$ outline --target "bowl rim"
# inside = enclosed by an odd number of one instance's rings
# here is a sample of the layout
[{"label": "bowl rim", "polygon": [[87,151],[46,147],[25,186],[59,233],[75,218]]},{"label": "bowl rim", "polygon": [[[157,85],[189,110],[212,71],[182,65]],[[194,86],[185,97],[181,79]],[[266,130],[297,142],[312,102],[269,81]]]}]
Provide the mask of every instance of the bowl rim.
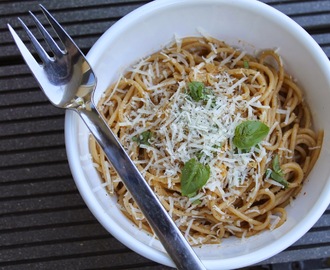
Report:
[{"label": "bowl rim", "polygon": [[[125,231],[117,224],[109,224],[107,217],[103,215],[104,211],[100,205],[94,200],[94,194],[84,180],[84,174],[81,169],[77,170],[79,158],[78,139],[75,135],[77,130],[77,121],[80,121],[73,111],[67,111],[65,115],[65,141],[70,168],[79,191],[88,207],[101,224],[116,238],[126,246],[143,256],[159,263],[174,267],[173,263],[167,254],[152,247],[146,245],[135,239],[129,239],[125,236]],[[235,267],[242,267],[260,262],[273,256],[291,245],[306,233],[315,223],[318,220],[329,205],[330,199],[326,197],[330,190],[330,181],[328,180],[325,188],[328,192],[324,191],[321,195],[317,203],[312,208],[300,222],[306,223],[304,227],[296,226],[285,235],[286,239],[286,243],[279,246],[278,241],[283,240],[281,237],[267,246],[268,252],[264,253],[257,250],[239,257],[220,259],[216,262],[212,259],[202,259],[207,267],[214,268],[215,264],[221,262],[225,266],[230,266],[235,259]],[[88,53],[87,58],[92,66],[99,60],[101,56],[98,52],[98,48],[104,46],[102,45],[106,40],[108,35],[117,35],[137,18],[153,12],[158,9],[190,3],[197,3],[201,0],[156,0],[140,7],[134,10],[119,20],[108,29],[96,42]],[[317,60],[323,69],[330,69],[330,65],[327,57],[316,42],[301,26],[281,12],[266,4],[255,0],[238,0],[234,1],[228,0],[203,0],[204,3],[224,3],[232,5],[240,5],[247,2],[251,4],[250,9],[258,8],[266,12],[270,12],[275,16],[281,19],[281,24],[289,24],[296,36],[315,47],[316,49],[312,51],[313,55]],[[139,248],[142,244],[144,248]]]}]

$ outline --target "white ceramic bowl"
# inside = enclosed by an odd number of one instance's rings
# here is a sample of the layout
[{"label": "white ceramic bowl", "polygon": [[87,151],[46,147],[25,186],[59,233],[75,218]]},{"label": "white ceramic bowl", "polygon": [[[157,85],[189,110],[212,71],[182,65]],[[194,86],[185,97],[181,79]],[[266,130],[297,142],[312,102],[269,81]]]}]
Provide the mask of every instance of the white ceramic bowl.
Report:
[{"label": "white ceramic bowl", "polygon": [[[196,251],[208,269],[230,269],[247,266],[264,260],[280,252],[292,244],[307,232],[319,218],[330,203],[330,158],[329,147],[330,122],[328,118],[330,114],[330,67],[328,59],[316,42],[299,26],[285,15],[266,5],[257,1],[237,0],[156,0],[132,12],[113,25],[94,45],[87,57],[97,75],[98,85],[95,95],[96,101],[106,88],[117,79],[120,73],[137,60],[158,50],[173,40],[175,34],[179,37],[200,35],[199,28],[214,37],[251,52],[257,49],[278,49],[288,72],[292,74],[305,89],[307,99],[312,111],[316,128],[324,129],[325,134],[322,152],[316,165],[305,183],[302,191],[292,206],[287,207],[288,219],[284,225],[273,231],[268,231],[244,240],[233,238],[225,239],[221,245],[197,247]],[[87,205],[102,225],[121,242],[136,252],[152,260],[170,266],[174,266],[158,241],[154,240],[148,235],[131,224],[116,207],[116,199],[109,196],[104,189],[99,188],[101,181],[88,158],[88,130],[73,112],[68,112],[66,116],[65,131],[68,157],[73,176],[79,190]]]}]

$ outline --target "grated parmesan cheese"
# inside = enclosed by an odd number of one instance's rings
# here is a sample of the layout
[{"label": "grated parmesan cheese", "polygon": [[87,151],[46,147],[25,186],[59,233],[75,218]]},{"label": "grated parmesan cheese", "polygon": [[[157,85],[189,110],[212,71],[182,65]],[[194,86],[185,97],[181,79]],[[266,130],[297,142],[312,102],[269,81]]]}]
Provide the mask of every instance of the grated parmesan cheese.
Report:
[{"label": "grated parmesan cheese", "polygon": [[[217,192],[223,201],[229,205],[233,204],[233,197],[241,196],[241,190],[249,185],[254,188],[249,189],[249,193],[241,199],[252,203],[258,199],[257,194],[263,184],[261,180],[266,177],[265,182],[277,186],[283,186],[270,178],[269,171],[265,177],[263,172],[266,160],[266,166],[270,164],[273,153],[265,150],[271,145],[268,141],[273,132],[280,126],[277,121],[271,126],[267,138],[247,152],[232,146],[236,127],[245,120],[267,120],[270,108],[259,93],[265,86],[259,84],[264,75],[257,72],[245,76],[243,68],[237,68],[236,75],[228,71],[228,66],[232,68],[245,57],[246,53],[238,50],[231,53],[225,51],[219,52],[218,44],[214,44],[206,38],[206,42],[200,44],[208,44],[211,48],[211,52],[200,56],[197,60],[191,60],[187,55],[188,51],[181,51],[181,39],[175,35],[176,50],[172,50],[169,54],[165,50],[158,55],[157,61],[148,63],[148,58],[143,59],[129,70],[131,79],[138,75],[143,82],[143,91],[139,88],[139,96],[135,96],[130,99],[129,110],[124,110],[121,121],[117,124],[125,130],[120,138],[129,153],[136,153],[136,143],[132,142],[133,138],[144,132],[150,131],[152,135],[150,141],[150,145],[143,144],[139,145],[146,157],[139,160],[134,159],[135,164],[142,167],[141,174],[148,177],[150,183],[155,179],[154,174],[170,189],[177,188],[183,164],[193,158],[198,157],[199,162],[210,166],[210,176],[207,182],[199,192],[192,198],[183,197],[175,192],[170,196],[163,194],[161,199],[168,202],[170,217],[175,216],[175,222],[178,227],[186,228],[183,235],[196,245],[204,240],[189,233],[204,215],[211,215],[217,212],[220,217],[219,223],[211,228],[220,231],[224,228],[231,233],[243,232],[243,238],[247,232],[242,230],[239,219],[234,222],[229,216],[226,209],[215,205],[202,214],[197,211],[198,206],[208,205],[209,201],[214,200],[209,191]],[[192,80],[204,83],[211,93],[208,98],[198,101],[193,100],[187,93],[188,85]],[[277,109],[276,113],[281,115],[281,119],[285,118],[284,124],[290,123],[291,110],[288,105],[285,109]],[[129,211],[142,224],[142,214],[134,205],[129,203]],[[174,206],[184,209],[186,215],[177,215],[174,211]],[[279,221],[277,216],[272,216],[271,229],[276,227]],[[245,214],[252,213],[261,214],[257,208],[247,208]],[[113,92],[124,93],[117,82]],[[283,147],[282,151],[292,154],[292,151]],[[106,184],[111,180],[110,175],[106,175]],[[190,67],[191,61],[196,61],[196,66]],[[106,104],[112,105],[109,97]],[[247,99],[246,91],[251,91]],[[113,183],[120,180],[112,179]]]}]

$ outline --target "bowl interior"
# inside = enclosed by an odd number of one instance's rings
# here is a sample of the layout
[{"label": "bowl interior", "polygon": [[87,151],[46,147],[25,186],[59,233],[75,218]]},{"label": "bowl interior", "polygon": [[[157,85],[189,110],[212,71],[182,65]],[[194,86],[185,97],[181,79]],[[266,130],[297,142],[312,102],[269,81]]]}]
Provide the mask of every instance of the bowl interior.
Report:
[{"label": "bowl interior", "polygon": [[[87,57],[97,75],[98,85],[94,97],[96,102],[107,87],[114,82],[125,69],[138,60],[162,48],[177,37],[199,36],[203,33],[224,41],[231,45],[239,47],[253,54],[260,49],[277,49],[282,57],[286,69],[304,89],[307,101],[312,111],[316,128],[325,130],[323,146],[319,160],[305,183],[302,191],[292,205],[287,207],[288,219],[284,225],[273,231],[268,231],[244,240],[232,238],[224,240],[222,244],[215,247],[206,245],[195,250],[209,269],[222,269],[242,267],[261,261],[279,252],[295,242],[313,225],[322,214],[330,202],[330,183],[329,179],[330,169],[328,165],[330,160],[329,141],[330,121],[326,120],[330,112],[328,104],[330,100],[330,71],[328,59],[313,39],[301,28],[286,16],[268,6],[257,1],[206,0],[202,1],[188,0],[158,0],[144,6],[127,15],[108,30],[93,47]],[[151,236],[133,226],[116,207],[116,199],[108,195],[100,185],[101,181],[94,168],[88,154],[88,130],[75,114],[68,112],[66,116],[66,139],[69,162],[76,183],[88,207],[107,230],[127,246],[140,254],[165,265],[174,266],[164,251],[160,243]]]}]

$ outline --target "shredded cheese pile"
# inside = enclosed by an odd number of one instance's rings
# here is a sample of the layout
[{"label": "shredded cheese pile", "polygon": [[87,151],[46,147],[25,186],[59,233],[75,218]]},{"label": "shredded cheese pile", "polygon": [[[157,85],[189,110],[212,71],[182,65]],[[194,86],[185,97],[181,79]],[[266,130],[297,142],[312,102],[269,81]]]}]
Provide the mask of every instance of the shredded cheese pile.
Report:
[{"label": "shredded cheese pile", "polygon": [[[235,153],[231,143],[236,126],[241,122],[247,119],[257,119],[256,108],[264,107],[259,100],[260,96],[247,100],[240,95],[242,83],[246,80],[246,76],[238,80],[225,72],[216,74],[212,78],[214,82],[212,86],[213,96],[209,98],[205,105],[203,101],[198,102],[192,101],[186,93],[187,81],[176,82],[177,88],[176,92],[166,95],[168,84],[161,83],[157,85],[152,84],[154,77],[150,75],[150,79],[146,84],[148,92],[141,98],[132,98],[132,109],[120,125],[133,128],[133,132],[126,136],[127,143],[131,142],[133,137],[147,130],[153,133],[152,146],[143,146],[149,151],[156,151],[157,153],[152,155],[153,159],[146,161],[146,168],[153,167],[161,177],[168,179],[169,187],[173,185],[170,179],[177,177],[181,172],[182,163],[186,162],[198,154],[203,156],[199,159],[202,163],[209,164],[211,168],[211,177],[204,188],[213,191],[217,188],[221,191],[229,186],[226,197],[231,195],[231,187],[241,186],[247,176],[257,178],[261,176],[256,167],[260,161],[266,154],[265,148],[259,147],[257,156],[253,151],[246,153]],[[148,97],[159,95],[160,92],[161,97],[157,105]],[[143,74],[153,74],[153,67],[150,63]],[[132,149],[137,146],[130,143]],[[176,54],[179,59],[182,55]]]},{"label": "shredded cheese pile", "polygon": [[[192,244],[213,243],[219,242],[221,238],[235,235],[243,238],[257,233],[265,229],[273,230],[285,222],[286,214],[284,207],[299,190],[302,182],[316,161],[322,139],[322,133],[317,134],[311,129],[310,114],[304,105],[301,90],[283,70],[282,62],[274,51],[264,51],[258,59],[210,37],[177,39],[161,51],[143,59],[133,66],[105,93],[100,102],[99,108],[142,174],[148,182],[185,236]],[[91,152],[97,168],[103,177],[109,191],[117,194],[119,204],[123,212],[140,227],[151,231],[142,213],[94,140],[91,140]],[[204,165],[210,167],[210,175],[205,184],[192,197],[182,196],[180,180],[184,164],[194,158]],[[241,123],[248,120],[255,120],[265,123],[269,128],[269,133],[263,140],[247,150],[238,149],[233,142],[236,127]],[[193,82],[203,83],[207,91],[201,100],[194,100],[189,93],[189,85]],[[266,63],[266,57],[271,57],[277,63],[275,68]]]}]

